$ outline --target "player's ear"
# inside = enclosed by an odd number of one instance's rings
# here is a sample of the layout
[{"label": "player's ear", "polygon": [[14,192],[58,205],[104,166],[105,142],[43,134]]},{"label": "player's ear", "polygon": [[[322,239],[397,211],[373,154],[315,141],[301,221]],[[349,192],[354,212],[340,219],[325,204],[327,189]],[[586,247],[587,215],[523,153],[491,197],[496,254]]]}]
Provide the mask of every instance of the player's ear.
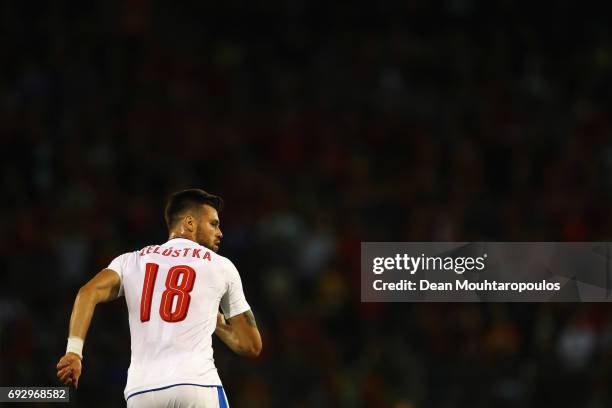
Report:
[{"label": "player's ear", "polygon": [[194,218],[190,215],[186,215],[183,220],[183,224],[185,229],[191,232],[193,232],[195,228],[195,222]]}]

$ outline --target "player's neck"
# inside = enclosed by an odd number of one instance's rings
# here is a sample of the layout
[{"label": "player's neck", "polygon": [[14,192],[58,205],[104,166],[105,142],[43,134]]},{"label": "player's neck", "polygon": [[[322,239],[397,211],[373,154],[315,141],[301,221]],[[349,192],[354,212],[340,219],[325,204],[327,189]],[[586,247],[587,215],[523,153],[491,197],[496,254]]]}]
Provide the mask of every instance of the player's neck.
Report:
[{"label": "player's neck", "polygon": [[179,238],[194,241],[193,237],[189,236],[185,235],[187,234],[175,233],[170,233],[169,236],[168,240],[175,239]]}]

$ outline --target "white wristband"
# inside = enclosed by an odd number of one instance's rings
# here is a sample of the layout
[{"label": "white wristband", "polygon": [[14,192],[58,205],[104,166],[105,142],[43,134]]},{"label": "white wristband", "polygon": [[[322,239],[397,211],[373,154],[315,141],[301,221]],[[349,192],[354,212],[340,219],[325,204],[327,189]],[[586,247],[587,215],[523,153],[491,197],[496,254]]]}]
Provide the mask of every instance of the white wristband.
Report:
[{"label": "white wristband", "polygon": [[66,353],[71,352],[77,354],[81,359],[83,358],[82,353],[83,346],[84,342],[84,340],[78,337],[73,336],[68,338]]}]

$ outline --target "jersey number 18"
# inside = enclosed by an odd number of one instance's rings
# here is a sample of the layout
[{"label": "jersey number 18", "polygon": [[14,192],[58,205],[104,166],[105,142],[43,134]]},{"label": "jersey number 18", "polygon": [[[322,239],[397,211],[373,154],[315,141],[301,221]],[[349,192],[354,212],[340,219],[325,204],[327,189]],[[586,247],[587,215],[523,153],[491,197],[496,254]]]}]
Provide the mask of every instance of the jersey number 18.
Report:
[{"label": "jersey number 18", "polygon": [[[187,314],[191,297],[189,294],[193,288],[196,274],[194,269],[186,265],[176,265],[169,269],[165,283],[166,289],[162,294],[159,311],[161,317],[164,321],[172,323],[184,320]],[[149,321],[150,315],[152,298],[159,265],[154,263],[147,263],[146,267],[142,295],[141,300],[140,315],[141,322]],[[177,299],[176,303],[176,307],[174,311],[172,309],[175,297]],[[182,279],[180,285],[178,282],[182,275]]]}]

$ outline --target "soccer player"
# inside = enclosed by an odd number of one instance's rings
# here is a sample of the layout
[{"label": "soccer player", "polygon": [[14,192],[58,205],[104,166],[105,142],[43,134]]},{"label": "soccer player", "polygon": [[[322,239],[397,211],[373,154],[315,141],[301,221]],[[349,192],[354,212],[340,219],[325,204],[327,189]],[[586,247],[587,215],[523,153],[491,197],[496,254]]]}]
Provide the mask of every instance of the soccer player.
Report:
[{"label": "soccer player", "polygon": [[57,365],[57,376],[65,384],[77,388],[81,373],[82,349],[96,305],[124,296],[128,306],[132,353],[126,387],[124,393],[128,407],[164,407],[177,406],[200,407],[227,407],[227,400],[213,359],[212,338],[213,331],[232,351],[247,357],[256,357],[261,353],[262,341],[253,314],[245,298],[239,273],[231,261],[217,254],[222,236],[218,213],[224,204],[221,198],[199,189],[190,189],[171,194],[165,208],[165,219],[169,232],[169,241],[160,245],[150,245],[139,251],[126,253],[116,258],[79,290],[71,313],[67,351]]}]

